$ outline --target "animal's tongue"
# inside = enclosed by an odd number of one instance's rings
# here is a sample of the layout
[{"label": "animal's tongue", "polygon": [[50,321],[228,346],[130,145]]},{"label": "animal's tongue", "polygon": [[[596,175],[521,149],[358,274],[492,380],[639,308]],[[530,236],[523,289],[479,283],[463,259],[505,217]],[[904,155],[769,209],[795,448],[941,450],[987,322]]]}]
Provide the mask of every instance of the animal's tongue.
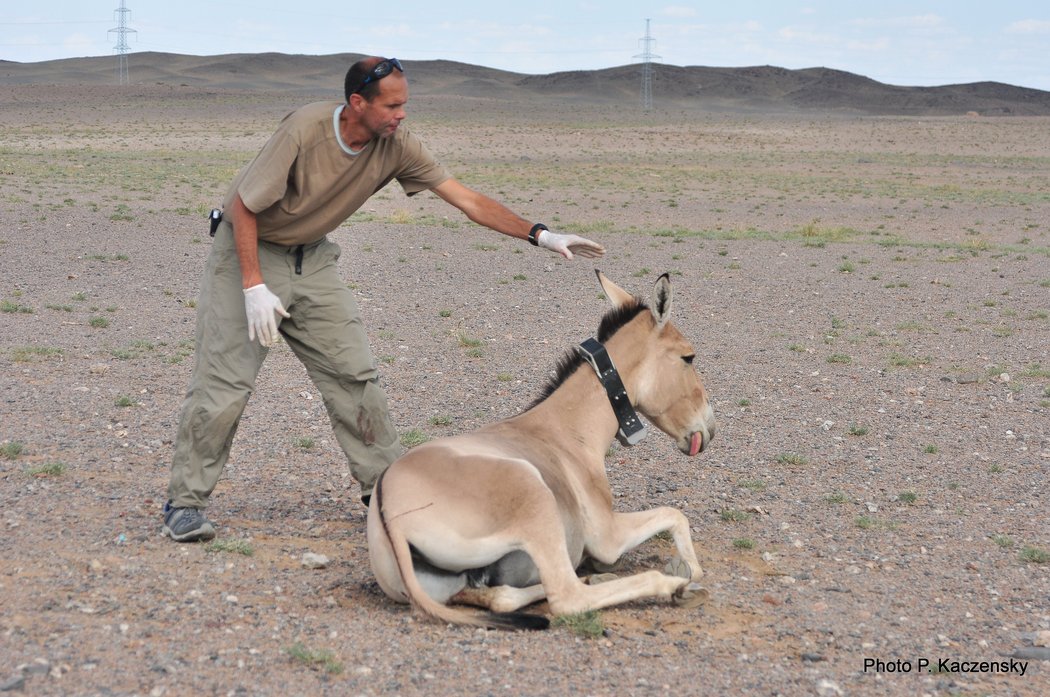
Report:
[{"label": "animal's tongue", "polygon": [[691,437],[690,446],[690,456],[694,456],[701,451],[700,450],[702,443],[702,435],[698,432],[694,432]]}]

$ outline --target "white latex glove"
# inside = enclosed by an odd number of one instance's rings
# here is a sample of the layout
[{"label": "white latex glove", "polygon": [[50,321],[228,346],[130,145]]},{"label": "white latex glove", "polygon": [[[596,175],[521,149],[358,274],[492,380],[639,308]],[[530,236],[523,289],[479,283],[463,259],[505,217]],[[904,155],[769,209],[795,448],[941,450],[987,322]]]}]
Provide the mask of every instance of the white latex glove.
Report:
[{"label": "white latex glove", "polygon": [[245,298],[245,306],[248,323],[249,341],[253,341],[258,336],[260,344],[265,347],[273,345],[277,339],[277,323],[275,315],[279,314],[285,318],[290,317],[289,313],[285,310],[279,298],[268,289],[264,283],[243,290]]},{"label": "white latex glove", "polygon": [[548,230],[541,230],[536,237],[537,245],[560,254],[567,259],[571,260],[577,254],[586,258],[599,258],[605,253],[604,247],[592,241],[573,234],[561,234],[552,232]]}]

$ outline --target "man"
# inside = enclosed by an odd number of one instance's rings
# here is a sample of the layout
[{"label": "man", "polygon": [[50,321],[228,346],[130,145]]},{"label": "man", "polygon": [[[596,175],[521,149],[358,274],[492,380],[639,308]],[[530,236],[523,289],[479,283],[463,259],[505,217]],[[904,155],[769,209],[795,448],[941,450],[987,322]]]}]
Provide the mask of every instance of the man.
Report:
[{"label": "man", "polygon": [[457,182],[402,125],[409,91],[401,62],[372,56],[352,65],[345,78],[345,102],[311,103],[287,116],[254,160],[236,177],[228,192],[202,282],[198,307],[195,364],[189,389],[182,407],[164,515],[164,533],[181,542],[212,539],[216,528],[202,513],[226,463],[233,437],[263,361],[280,334],[299,358],[322,395],[335,435],[361,488],[366,505],[375,479],[401,452],[355,300],[337,273],[338,246],[325,237],[394,178],[409,196],[429,189],[477,223],[565,256],[600,257],[605,249],[579,236],[559,234],[521,218],[501,204]]}]

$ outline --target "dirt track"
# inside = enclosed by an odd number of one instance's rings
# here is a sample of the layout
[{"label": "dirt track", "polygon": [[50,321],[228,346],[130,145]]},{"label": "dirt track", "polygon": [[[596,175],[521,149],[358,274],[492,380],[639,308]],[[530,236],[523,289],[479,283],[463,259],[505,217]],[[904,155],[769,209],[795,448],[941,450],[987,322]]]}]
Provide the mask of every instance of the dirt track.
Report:
[{"label": "dirt track", "polygon": [[[713,601],[689,614],[653,601],[603,611],[605,637],[583,638],[562,627],[540,635],[481,632],[430,624],[384,598],[370,578],[361,506],[315,389],[286,347],[270,353],[210,510],[225,548],[174,544],[160,536],[160,518],[177,412],[192,364],[195,295],[209,245],[203,216],[297,98],[155,88],[134,92],[4,87],[0,143],[0,377],[3,398],[0,434],[0,684],[28,694],[568,694],[1047,694],[1050,662],[1029,659],[1025,675],[920,671],[917,661],[1010,661],[1009,656],[1047,656],[1050,627],[1050,528],[1045,494],[1050,460],[1050,121],[1039,119],[800,117],[658,114],[651,117],[544,105],[533,113],[484,99],[458,106],[433,97],[416,103],[409,124],[461,179],[552,227],[594,236],[611,251],[598,266],[626,289],[645,295],[663,270],[674,274],[676,324],[698,345],[698,364],[720,422],[711,450],[690,461],[659,433],[631,451],[615,447],[608,464],[618,507],[675,505],[688,514]],[[515,413],[534,399],[560,354],[593,333],[605,308],[589,262],[570,263],[472,226],[430,194],[411,199],[388,188],[337,235],[346,279],[358,295],[399,427],[435,438]],[[672,549],[657,538],[626,558],[625,569],[661,568]],[[306,551],[328,555],[328,568],[308,571],[299,562]],[[910,666],[911,673],[865,670],[865,659]]]}]

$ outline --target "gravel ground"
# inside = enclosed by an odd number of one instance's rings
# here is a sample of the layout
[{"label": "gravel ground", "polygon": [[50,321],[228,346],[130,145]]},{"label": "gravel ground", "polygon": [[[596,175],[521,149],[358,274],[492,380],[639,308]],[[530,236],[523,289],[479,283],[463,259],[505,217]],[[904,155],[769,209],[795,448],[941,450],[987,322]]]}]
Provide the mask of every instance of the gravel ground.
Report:
[{"label": "gravel ground", "polygon": [[[719,420],[719,435],[705,454],[690,460],[659,432],[635,448],[611,450],[609,475],[620,510],[676,505],[689,517],[712,601],[695,611],[644,601],[602,611],[603,633],[593,638],[560,626],[543,633],[504,633],[438,625],[386,600],[366,562],[365,512],[313,386],[286,346],[270,352],[210,509],[222,545],[177,545],[160,536],[160,518],[179,406],[192,364],[195,296],[209,245],[203,215],[297,97],[142,89],[133,93],[8,88],[0,130],[0,414],[0,690],[36,695],[588,694],[1040,695],[1050,693],[1050,527],[1045,493],[1050,462],[1050,121],[1037,119],[807,117],[677,113],[644,117],[548,105],[539,117],[497,102],[419,101],[410,124],[461,178],[534,218],[599,239],[610,252],[597,266],[626,289],[647,296],[658,273],[673,272],[676,324],[697,344],[698,364]],[[561,354],[594,332],[605,307],[589,261],[569,262],[469,225],[429,194],[412,200],[389,188],[334,236],[344,249],[341,266],[361,305],[399,428],[433,438],[517,413],[536,396]],[[625,557],[625,571],[664,567],[672,545],[656,538]],[[1014,672],[965,671],[950,662],[1011,662]],[[303,567],[306,552],[328,556],[325,568]],[[57,120],[36,122],[45,107]]]}]

